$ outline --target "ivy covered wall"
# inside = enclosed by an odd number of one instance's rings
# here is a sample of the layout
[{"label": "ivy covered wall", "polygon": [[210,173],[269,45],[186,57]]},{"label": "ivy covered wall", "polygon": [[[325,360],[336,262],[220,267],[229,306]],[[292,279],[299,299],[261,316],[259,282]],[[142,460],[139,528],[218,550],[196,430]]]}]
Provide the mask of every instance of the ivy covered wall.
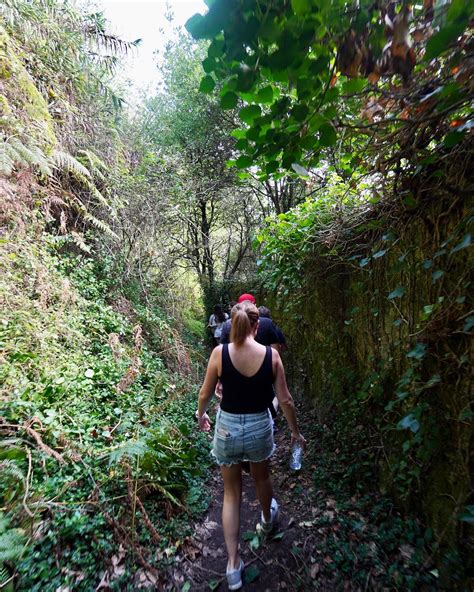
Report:
[{"label": "ivy covered wall", "polygon": [[[287,363],[293,388],[300,388],[315,406],[324,422],[337,424],[338,441],[333,444],[352,450],[351,462],[358,464],[357,476],[377,474],[381,488],[392,495],[402,508],[419,511],[433,532],[440,554],[447,562],[460,560],[455,549],[465,549],[471,514],[470,452],[472,441],[472,398],[470,333],[474,324],[469,298],[470,201],[465,180],[457,187],[418,192],[414,186],[409,198],[376,204],[354,223],[354,210],[345,220],[320,223],[306,206],[282,216],[261,238],[263,249],[262,266],[267,279],[266,301],[273,305],[274,316],[286,333],[290,347]],[[311,239],[294,238],[309,225]],[[274,253],[281,248],[278,264]]]}]

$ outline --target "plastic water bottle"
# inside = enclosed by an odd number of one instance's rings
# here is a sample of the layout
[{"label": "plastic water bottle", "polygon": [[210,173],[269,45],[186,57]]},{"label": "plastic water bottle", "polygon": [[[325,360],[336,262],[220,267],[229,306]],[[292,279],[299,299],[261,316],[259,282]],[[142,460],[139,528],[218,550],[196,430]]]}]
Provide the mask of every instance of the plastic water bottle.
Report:
[{"label": "plastic water bottle", "polygon": [[299,442],[295,442],[291,448],[290,463],[289,465],[291,470],[295,471],[299,471],[301,469],[302,461],[302,456],[303,450],[301,445]]}]

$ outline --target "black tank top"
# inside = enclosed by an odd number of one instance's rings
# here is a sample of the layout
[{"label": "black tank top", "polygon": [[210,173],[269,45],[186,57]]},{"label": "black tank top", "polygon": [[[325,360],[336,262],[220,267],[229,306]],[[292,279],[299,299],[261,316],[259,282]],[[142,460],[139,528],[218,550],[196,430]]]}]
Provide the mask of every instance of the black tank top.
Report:
[{"label": "black tank top", "polygon": [[269,408],[274,396],[273,388],[272,349],[270,346],[266,346],[266,353],[262,364],[257,372],[252,377],[247,377],[241,374],[233,365],[229,354],[228,344],[224,344],[222,350],[222,366],[221,379],[223,390],[223,394],[221,404],[221,409],[227,412],[237,414],[247,414],[264,412]]}]

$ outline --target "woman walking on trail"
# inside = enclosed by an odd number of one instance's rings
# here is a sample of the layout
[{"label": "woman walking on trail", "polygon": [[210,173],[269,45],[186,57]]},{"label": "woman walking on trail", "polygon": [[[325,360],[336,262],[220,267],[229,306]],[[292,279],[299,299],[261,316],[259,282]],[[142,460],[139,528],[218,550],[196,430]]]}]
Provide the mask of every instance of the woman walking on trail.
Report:
[{"label": "woman walking on trail", "polygon": [[222,304],[216,304],[214,308],[213,314],[209,318],[208,326],[212,334],[213,338],[213,344],[214,346],[218,344],[220,340],[223,326],[226,320],[229,318],[227,313],[225,313]]},{"label": "woman walking on trail", "polygon": [[221,407],[217,413],[212,453],[220,467],[224,483],[224,500],[222,514],[223,527],[228,559],[226,574],[230,591],[242,587],[242,576],[244,565],[239,554],[240,506],[242,489],[241,474],[243,461],[250,461],[251,474],[255,483],[257,496],[261,506],[260,528],[263,535],[268,535],[276,529],[278,518],[278,504],[274,498],[270,473],[269,459],[274,450],[272,419],[268,407],[274,396],[273,384],[282,409],[291,430],[291,440],[305,446],[305,441],[298,428],[293,400],[287,388],[284,370],[279,354],[269,346],[263,346],[255,341],[259,318],[258,310],[254,304],[246,302],[232,307],[231,343],[217,346],[211,354],[204,382],[199,395],[198,417],[200,429],[209,432],[211,425],[206,410],[218,380],[222,382],[223,393]]}]

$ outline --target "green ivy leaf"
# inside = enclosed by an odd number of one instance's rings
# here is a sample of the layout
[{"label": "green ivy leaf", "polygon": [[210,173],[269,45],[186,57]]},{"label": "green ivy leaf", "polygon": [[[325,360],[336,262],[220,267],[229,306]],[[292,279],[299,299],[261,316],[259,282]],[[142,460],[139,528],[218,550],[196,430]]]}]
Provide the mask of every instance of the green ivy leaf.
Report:
[{"label": "green ivy leaf", "polygon": [[208,94],[210,93],[214,90],[215,86],[215,82],[212,76],[208,75],[206,75],[201,81],[199,88],[199,91],[203,93]]},{"label": "green ivy leaf", "polygon": [[406,293],[406,289],[404,287],[400,286],[397,286],[393,291],[389,293],[388,298],[388,299],[401,298]]},{"label": "green ivy leaf", "polygon": [[356,78],[345,81],[343,85],[343,92],[346,94],[355,94],[359,93],[364,90],[367,84],[367,80],[364,78]]},{"label": "green ivy leaf", "polygon": [[245,569],[245,583],[248,584],[252,583],[254,581],[259,577],[260,573],[259,569],[255,566],[252,565]]},{"label": "green ivy leaf", "polygon": [[189,592],[189,591],[191,588],[191,582],[187,581],[187,583],[186,581],[181,589],[181,592]]},{"label": "green ivy leaf", "polygon": [[446,135],[443,141],[443,143],[446,148],[450,148],[454,146],[460,142],[464,137],[465,136],[465,132],[461,131],[452,131]]},{"label": "green ivy leaf", "polygon": [[257,95],[255,96],[255,100],[257,103],[268,104],[272,103],[273,99],[273,88],[269,85],[258,91]]},{"label": "green ivy leaf", "polygon": [[436,271],[432,273],[432,283],[434,283],[439,279],[445,274],[445,272],[441,270],[436,270]]},{"label": "green ivy leaf", "polygon": [[465,323],[463,329],[464,332],[469,333],[473,329],[474,325],[474,316],[470,316],[465,319]]},{"label": "green ivy leaf", "polygon": [[409,414],[399,421],[397,425],[398,429],[408,429],[414,433],[418,432],[420,428],[420,425],[418,421],[413,415],[414,414]]},{"label": "green ivy leaf", "polygon": [[408,352],[407,355],[408,358],[413,358],[419,360],[423,359],[425,357],[427,350],[427,345],[423,343],[419,342],[418,342],[413,349]]},{"label": "green ivy leaf", "polygon": [[425,57],[426,60],[431,60],[435,58],[445,51],[449,49],[449,45],[459,37],[463,32],[465,27],[465,23],[452,23],[442,28],[439,32],[435,34],[428,40],[426,48]]},{"label": "green ivy leaf", "polygon": [[332,125],[328,124],[323,124],[319,129],[319,135],[320,133],[319,141],[322,146],[329,147],[335,145],[337,141],[337,135],[335,130]]},{"label": "green ivy leaf", "polygon": [[300,16],[304,15],[310,11],[311,7],[309,0],[291,0],[291,5],[293,10],[296,15]]},{"label": "green ivy leaf", "polygon": [[459,251],[470,246],[471,244],[472,238],[470,232],[463,237],[463,238],[460,243],[459,243],[451,250],[451,254]]},{"label": "green ivy leaf", "polygon": [[249,125],[252,125],[254,119],[261,115],[261,108],[257,105],[250,105],[245,107],[244,107],[239,111],[239,115],[240,119]]},{"label": "green ivy leaf", "polygon": [[252,165],[253,161],[253,158],[247,155],[241,155],[236,161],[236,165],[238,169],[243,169],[247,168]]},{"label": "green ivy leaf", "polygon": [[221,108],[225,110],[227,110],[235,108],[237,104],[238,100],[238,95],[231,91],[227,91],[222,97],[220,103]]},{"label": "green ivy leaf", "polygon": [[212,579],[208,581],[208,584],[211,591],[213,591],[217,589],[220,585],[220,580]]}]

